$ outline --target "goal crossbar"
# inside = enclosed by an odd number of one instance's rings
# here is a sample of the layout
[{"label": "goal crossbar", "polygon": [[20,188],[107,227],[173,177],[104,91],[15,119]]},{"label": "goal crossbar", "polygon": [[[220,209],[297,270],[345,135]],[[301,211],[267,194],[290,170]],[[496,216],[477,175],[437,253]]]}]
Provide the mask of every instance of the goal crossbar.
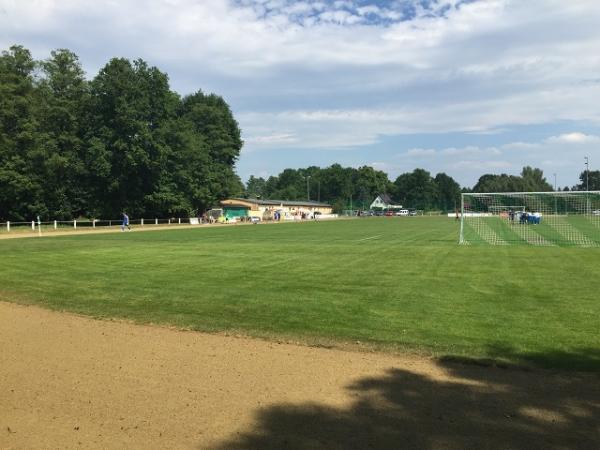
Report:
[{"label": "goal crossbar", "polygon": [[600,191],[553,191],[531,192],[508,192],[472,193],[461,193],[462,196],[466,195],[475,197],[482,196],[498,195],[503,196],[513,196],[517,195],[521,196],[526,195],[546,195],[557,196],[564,195],[566,196],[574,194],[593,194],[600,195]]}]

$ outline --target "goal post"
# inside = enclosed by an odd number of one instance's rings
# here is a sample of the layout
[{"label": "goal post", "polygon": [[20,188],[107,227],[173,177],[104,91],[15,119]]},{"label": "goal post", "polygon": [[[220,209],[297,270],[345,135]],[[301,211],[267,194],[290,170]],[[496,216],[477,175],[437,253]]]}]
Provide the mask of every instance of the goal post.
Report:
[{"label": "goal post", "polygon": [[461,216],[459,244],[514,245],[565,246],[600,247],[600,191],[560,191],[556,192],[467,193],[462,193],[461,198]]}]

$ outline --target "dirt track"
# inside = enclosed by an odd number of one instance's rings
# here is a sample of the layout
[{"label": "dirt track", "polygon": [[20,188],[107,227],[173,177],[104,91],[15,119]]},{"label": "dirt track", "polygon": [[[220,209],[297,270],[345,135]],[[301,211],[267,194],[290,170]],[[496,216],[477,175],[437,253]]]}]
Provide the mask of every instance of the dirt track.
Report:
[{"label": "dirt track", "polygon": [[600,448],[600,380],[597,374],[557,374],[545,371],[525,371],[442,363],[430,359],[313,348],[219,335],[212,335],[92,319],[0,302],[0,449],[70,448],[175,449],[241,449],[452,448],[515,448],[565,449]]},{"label": "dirt track", "polygon": [[[113,226],[111,227],[85,228],[80,228],[76,230],[72,229],[62,228],[56,230],[50,229],[44,230],[42,234],[43,237],[65,236],[70,235],[96,234],[115,233],[121,232],[120,226]],[[221,224],[206,224],[200,225],[178,224],[172,224],[168,225],[157,225],[133,226],[131,230],[136,232],[145,231],[150,231],[199,228],[218,227],[228,226]],[[0,239],[35,238],[39,237],[38,231],[25,230],[21,230],[8,233],[3,230],[0,234]],[[236,224],[236,226],[243,225],[249,224]]]}]

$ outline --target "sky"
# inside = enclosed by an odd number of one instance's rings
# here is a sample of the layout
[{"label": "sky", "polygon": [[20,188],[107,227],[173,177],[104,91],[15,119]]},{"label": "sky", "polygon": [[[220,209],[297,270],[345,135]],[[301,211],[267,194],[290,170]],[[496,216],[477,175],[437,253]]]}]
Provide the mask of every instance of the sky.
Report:
[{"label": "sky", "polygon": [[335,163],[355,167],[369,165],[386,172],[393,181],[399,174],[421,168],[433,173],[446,172],[463,186],[472,187],[483,173],[519,174],[524,165],[542,168],[549,183],[567,187],[577,183],[588,156],[590,170],[600,170],[600,0],[172,0],[0,0],[0,49],[6,50],[13,44],[24,45],[36,59],[48,58],[52,49],[67,48],[77,54],[90,79],[113,57],[141,58],[169,75],[171,88],[183,96],[200,90],[221,95],[229,104],[242,131],[244,145],[236,168],[243,181],[251,175],[267,177],[290,167],[327,166]]}]

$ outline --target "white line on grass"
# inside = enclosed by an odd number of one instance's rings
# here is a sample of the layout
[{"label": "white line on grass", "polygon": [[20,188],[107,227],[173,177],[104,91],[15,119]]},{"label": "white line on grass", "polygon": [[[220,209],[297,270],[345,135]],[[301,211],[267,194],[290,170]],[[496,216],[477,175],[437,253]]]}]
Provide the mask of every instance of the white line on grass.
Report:
[{"label": "white line on grass", "polygon": [[357,242],[373,239],[379,238],[383,235],[378,235],[369,237],[366,238],[358,239]]}]

